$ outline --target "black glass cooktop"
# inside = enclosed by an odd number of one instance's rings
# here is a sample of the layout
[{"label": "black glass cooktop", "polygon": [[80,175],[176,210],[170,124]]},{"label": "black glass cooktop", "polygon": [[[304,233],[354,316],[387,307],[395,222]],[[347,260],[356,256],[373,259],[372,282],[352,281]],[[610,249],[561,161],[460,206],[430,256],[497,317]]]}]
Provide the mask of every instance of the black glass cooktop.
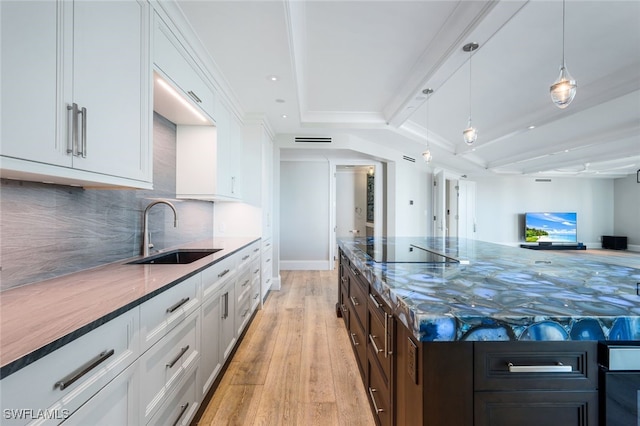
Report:
[{"label": "black glass cooktop", "polygon": [[440,264],[455,263],[459,263],[459,261],[453,258],[445,256],[414,244],[364,244],[357,244],[359,248],[377,263],[436,263]]}]

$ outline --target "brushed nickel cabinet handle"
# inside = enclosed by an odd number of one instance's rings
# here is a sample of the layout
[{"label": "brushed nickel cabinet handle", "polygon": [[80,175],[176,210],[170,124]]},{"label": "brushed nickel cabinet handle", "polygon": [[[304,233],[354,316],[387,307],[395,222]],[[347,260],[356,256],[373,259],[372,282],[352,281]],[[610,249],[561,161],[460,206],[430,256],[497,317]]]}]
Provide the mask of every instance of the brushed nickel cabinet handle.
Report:
[{"label": "brushed nickel cabinet handle", "polygon": [[76,131],[77,127],[77,115],[78,107],[76,103],[71,104],[73,105],[67,105],[67,115],[68,113],[67,122],[68,129],[67,142],[67,154],[75,155],[75,149],[77,142],[77,135]]},{"label": "brushed nickel cabinet handle", "polygon": [[200,98],[192,91],[188,91],[187,93],[198,103],[200,103],[202,102]]},{"label": "brushed nickel cabinet handle", "polygon": [[566,366],[559,362],[555,365],[531,365],[517,366],[510,362],[506,365],[508,365],[509,372],[514,373],[563,373],[572,372],[572,366]]},{"label": "brushed nickel cabinet handle", "polygon": [[360,274],[358,270],[354,268],[350,268],[352,272],[355,276],[358,276]]},{"label": "brushed nickel cabinet handle", "polygon": [[81,147],[79,151],[78,150],[78,155],[86,159],[87,151],[87,111],[86,107],[82,107],[80,111],[80,115],[82,115],[81,129],[82,139]]},{"label": "brushed nickel cabinet handle", "polygon": [[379,309],[382,308],[382,304],[381,304],[376,300],[375,296],[371,293],[369,293],[369,296],[372,301],[376,307],[377,308]]},{"label": "brushed nickel cabinet handle", "polygon": [[250,281],[250,280],[247,279],[241,286],[242,287],[244,287],[248,285]]},{"label": "brushed nickel cabinet handle", "polygon": [[225,269],[224,271],[218,274],[218,278],[220,278],[224,276],[231,271],[229,270],[231,269]]},{"label": "brushed nickel cabinet handle", "polygon": [[350,295],[350,300],[351,300],[354,306],[359,306],[359,303],[355,297],[351,296]]},{"label": "brushed nickel cabinet handle", "polygon": [[175,311],[187,302],[191,298],[187,297],[182,299],[173,305],[166,309],[166,313],[172,313]]},{"label": "brushed nickel cabinet handle", "polygon": [[[369,339],[372,345],[375,352],[378,353],[383,352],[383,349],[379,349],[376,344],[375,341],[376,336],[369,334]],[[386,354],[385,352],[385,356],[386,358]]]},{"label": "brushed nickel cabinet handle", "polygon": [[172,368],[178,361],[189,349],[189,345],[184,346],[186,347],[182,347],[180,351],[176,357],[165,365],[167,366],[165,367]]},{"label": "brushed nickel cabinet handle", "polygon": [[178,416],[175,421],[174,420],[173,426],[175,426],[179,424],[180,420],[186,411],[189,405],[189,403],[188,402],[182,405],[181,406],[181,410]]},{"label": "brushed nickel cabinet handle", "polygon": [[358,346],[359,344],[360,343],[355,340],[355,333],[350,333],[350,335],[352,342],[354,346]]},{"label": "brushed nickel cabinet handle", "polygon": [[101,353],[86,363],[64,378],[60,380],[54,384],[54,388],[58,388],[61,390],[65,389],[96,367],[114,354],[116,350],[112,349],[110,350],[101,352]]},{"label": "brushed nickel cabinet handle", "polygon": [[368,389],[372,402],[374,406],[374,410],[377,414],[378,413],[384,412],[384,410],[380,408],[378,408],[375,398],[374,393],[377,392],[377,389],[369,387]]}]

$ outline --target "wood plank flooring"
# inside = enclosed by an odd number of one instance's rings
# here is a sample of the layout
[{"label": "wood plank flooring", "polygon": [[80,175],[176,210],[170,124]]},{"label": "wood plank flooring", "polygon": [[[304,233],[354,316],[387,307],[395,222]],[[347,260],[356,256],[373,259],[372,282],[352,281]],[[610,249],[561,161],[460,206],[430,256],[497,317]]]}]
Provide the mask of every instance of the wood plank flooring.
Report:
[{"label": "wood plank flooring", "polygon": [[282,290],[271,292],[262,310],[258,311],[218,387],[197,424],[201,426],[220,425],[322,425],[367,426],[375,424],[342,319],[336,317],[335,308],[337,297],[337,271],[281,271]]}]

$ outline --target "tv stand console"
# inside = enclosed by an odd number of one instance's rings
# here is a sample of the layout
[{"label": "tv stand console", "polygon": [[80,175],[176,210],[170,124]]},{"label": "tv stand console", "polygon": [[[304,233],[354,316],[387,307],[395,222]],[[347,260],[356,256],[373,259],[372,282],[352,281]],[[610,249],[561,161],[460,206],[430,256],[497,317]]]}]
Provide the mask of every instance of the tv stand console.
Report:
[{"label": "tv stand console", "polygon": [[535,245],[521,244],[520,247],[533,250],[586,250],[586,245],[580,244],[541,244]]}]

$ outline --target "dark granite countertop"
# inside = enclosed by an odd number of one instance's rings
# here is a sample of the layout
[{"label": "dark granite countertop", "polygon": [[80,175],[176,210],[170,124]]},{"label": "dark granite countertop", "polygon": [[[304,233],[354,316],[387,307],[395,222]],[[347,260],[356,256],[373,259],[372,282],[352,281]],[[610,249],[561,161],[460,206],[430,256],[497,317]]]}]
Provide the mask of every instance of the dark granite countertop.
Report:
[{"label": "dark granite countertop", "polygon": [[[422,341],[487,340],[640,340],[640,253],[626,257],[612,256],[601,250],[532,250],[473,240],[453,238],[358,238],[339,240],[339,246],[393,309],[401,321]],[[450,262],[440,258],[430,263],[421,263],[405,256],[409,249],[429,250],[454,260]]]},{"label": "dark granite countertop", "polygon": [[7,376],[142,303],[258,240],[260,238],[217,238],[210,240],[183,245],[178,248],[218,248],[222,250],[189,264],[164,265],[126,264],[140,257],[127,259],[60,277],[7,290],[0,293],[0,378]]}]

